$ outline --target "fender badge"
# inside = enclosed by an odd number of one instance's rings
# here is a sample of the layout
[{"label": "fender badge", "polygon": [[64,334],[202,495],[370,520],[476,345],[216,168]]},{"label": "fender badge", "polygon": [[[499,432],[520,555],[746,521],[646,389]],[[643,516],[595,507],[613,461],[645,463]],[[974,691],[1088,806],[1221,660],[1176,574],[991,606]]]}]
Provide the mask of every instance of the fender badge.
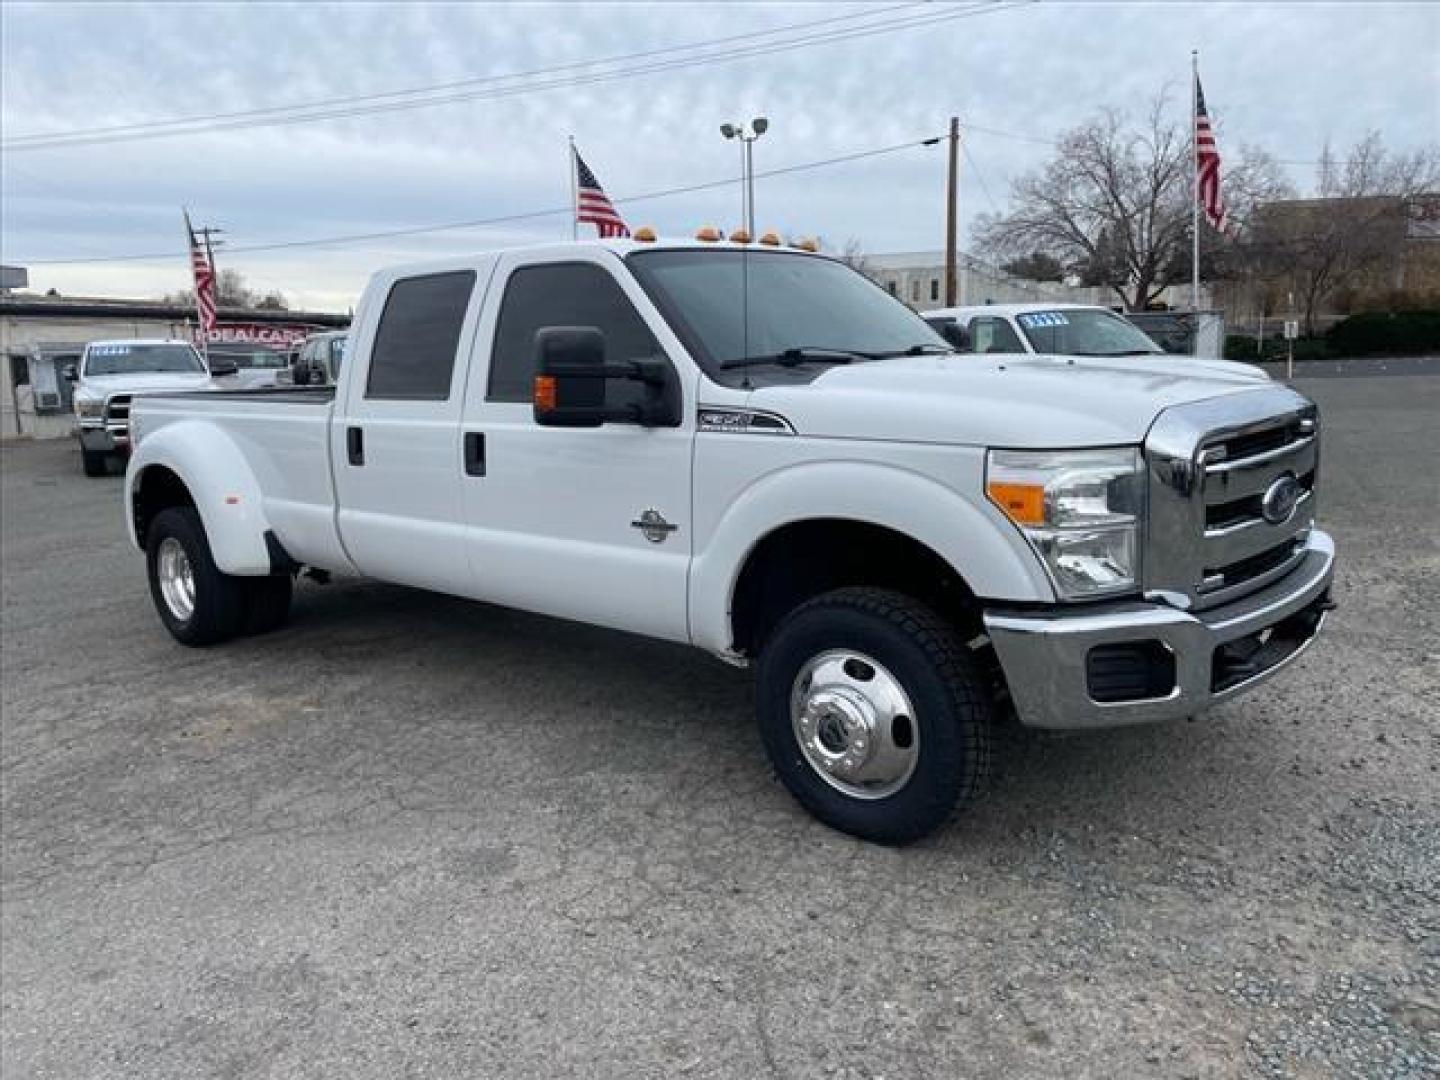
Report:
[{"label": "fender badge", "polygon": [[659,511],[652,508],[642,512],[638,518],[630,523],[631,527],[639,529],[648,541],[657,544],[662,543],[668,538],[669,534],[678,530],[679,526],[667,521]]}]

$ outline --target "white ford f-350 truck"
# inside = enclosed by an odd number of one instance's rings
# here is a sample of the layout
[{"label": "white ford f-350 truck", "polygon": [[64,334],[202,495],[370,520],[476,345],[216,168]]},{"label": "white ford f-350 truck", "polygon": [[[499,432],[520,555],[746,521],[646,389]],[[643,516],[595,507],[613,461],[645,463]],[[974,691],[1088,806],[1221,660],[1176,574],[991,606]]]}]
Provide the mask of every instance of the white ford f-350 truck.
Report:
[{"label": "white ford f-350 truck", "polygon": [[1254,685],[1296,657],[1317,635],[1330,602],[1334,544],[1314,523],[1319,439],[1317,409],[1295,390],[1214,364],[1192,368],[1173,357],[1111,359],[957,354],[906,306],[836,260],[771,246],[683,241],[595,241],[509,250],[378,273],[358,305],[348,358],[334,387],[137,396],[125,496],[130,537],[146,555],[152,596],[162,622],[181,643],[199,646],[279,625],[288,614],[293,576],[303,569],[357,574],[677,641],[754,668],[760,732],[778,775],[803,806],[831,825],[869,839],[900,843],[931,831],[983,782],[993,712],[1012,708],[1022,723],[1047,728],[1097,727],[1188,716]]}]

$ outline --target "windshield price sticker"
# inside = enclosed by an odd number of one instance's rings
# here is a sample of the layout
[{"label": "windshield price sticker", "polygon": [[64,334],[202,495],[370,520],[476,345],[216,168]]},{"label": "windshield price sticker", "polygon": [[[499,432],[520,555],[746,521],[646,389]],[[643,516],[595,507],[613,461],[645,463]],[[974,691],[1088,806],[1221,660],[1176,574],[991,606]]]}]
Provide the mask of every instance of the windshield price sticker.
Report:
[{"label": "windshield price sticker", "polygon": [[90,349],[90,355],[95,357],[106,356],[121,356],[129,354],[132,350],[130,345],[117,344],[119,345],[109,345],[95,346]]},{"label": "windshield price sticker", "polygon": [[1016,317],[1021,325],[1027,329],[1037,329],[1051,327],[1068,326],[1068,320],[1064,314],[1059,312],[1040,312],[1022,314]]}]

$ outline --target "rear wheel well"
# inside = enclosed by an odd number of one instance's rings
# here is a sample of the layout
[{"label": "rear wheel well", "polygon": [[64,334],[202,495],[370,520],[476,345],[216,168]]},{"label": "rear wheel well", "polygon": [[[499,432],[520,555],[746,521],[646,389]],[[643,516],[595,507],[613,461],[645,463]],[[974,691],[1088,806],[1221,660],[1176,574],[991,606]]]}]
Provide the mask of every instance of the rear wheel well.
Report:
[{"label": "rear wheel well", "polygon": [[891,528],[847,519],[816,519],[784,526],[765,536],[751,553],[739,577],[732,601],[731,619],[733,647],[744,655],[757,656],[770,633],[786,614],[811,598],[838,588],[862,586],[891,589],[921,601],[956,627],[963,639],[982,632],[980,609],[973,592],[945,559],[923,543]]},{"label": "rear wheel well", "polygon": [[153,465],[144,469],[137,478],[132,497],[132,503],[135,537],[136,544],[143,549],[146,545],[149,526],[161,512],[169,508],[181,506],[195,507],[195,502],[184,482],[177,474],[163,466]]}]

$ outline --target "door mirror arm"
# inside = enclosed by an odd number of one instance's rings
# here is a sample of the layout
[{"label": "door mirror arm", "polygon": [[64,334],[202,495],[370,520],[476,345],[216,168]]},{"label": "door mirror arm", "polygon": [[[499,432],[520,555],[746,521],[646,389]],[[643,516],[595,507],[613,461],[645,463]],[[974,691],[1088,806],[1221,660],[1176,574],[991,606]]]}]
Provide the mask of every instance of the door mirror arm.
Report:
[{"label": "door mirror arm", "polygon": [[[649,427],[680,425],[682,396],[674,368],[667,360],[652,357],[622,361],[606,361],[604,334],[594,327],[549,327],[536,332],[536,364],[532,398],[534,421],[543,426],[572,427],[597,427],[609,422],[634,423]],[[605,405],[605,389],[610,381],[638,381],[646,387],[643,401],[619,407]]]}]

